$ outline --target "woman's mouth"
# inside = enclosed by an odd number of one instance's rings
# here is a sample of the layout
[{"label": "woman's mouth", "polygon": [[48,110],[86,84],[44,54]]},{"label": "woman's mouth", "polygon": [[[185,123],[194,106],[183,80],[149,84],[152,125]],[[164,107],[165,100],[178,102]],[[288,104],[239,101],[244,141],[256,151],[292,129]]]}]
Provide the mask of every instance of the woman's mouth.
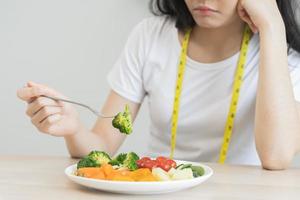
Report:
[{"label": "woman's mouth", "polygon": [[199,6],[193,9],[196,13],[197,13],[203,16],[209,16],[213,14],[218,12],[218,11],[206,6]]}]

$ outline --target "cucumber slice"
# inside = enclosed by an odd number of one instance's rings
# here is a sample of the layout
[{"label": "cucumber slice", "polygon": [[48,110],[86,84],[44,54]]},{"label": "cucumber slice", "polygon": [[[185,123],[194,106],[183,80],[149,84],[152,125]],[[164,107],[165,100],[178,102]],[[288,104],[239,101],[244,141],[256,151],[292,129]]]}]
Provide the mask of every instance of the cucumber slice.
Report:
[{"label": "cucumber slice", "polygon": [[178,166],[175,168],[181,170],[188,168],[191,168],[192,166],[192,164],[182,164]]},{"label": "cucumber slice", "polygon": [[205,171],[203,167],[199,166],[191,166],[191,168],[193,172],[194,177],[196,177],[203,176],[205,173]]},{"label": "cucumber slice", "polygon": [[185,164],[181,164],[176,167],[175,168],[175,169],[179,169],[180,167],[184,165]]}]

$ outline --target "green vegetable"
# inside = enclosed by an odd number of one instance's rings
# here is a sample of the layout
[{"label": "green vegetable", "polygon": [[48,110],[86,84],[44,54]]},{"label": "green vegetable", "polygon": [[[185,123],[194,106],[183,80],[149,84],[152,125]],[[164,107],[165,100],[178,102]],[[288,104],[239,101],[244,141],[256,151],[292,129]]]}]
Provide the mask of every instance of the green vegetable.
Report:
[{"label": "green vegetable", "polygon": [[205,171],[203,167],[199,166],[194,166],[191,164],[181,164],[177,166],[176,169],[181,170],[188,168],[191,168],[193,173],[194,178],[195,177],[198,177],[204,175]]},{"label": "green vegetable", "polygon": [[88,156],[86,156],[80,160],[77,165],[77,169],[87,167],[100,167],[100,165],[97,161],[92,159]]},{"label": "green vegetable", "polygon": [[185,164],[181,164],[179,165],[174,169],[179,169],[180,167],[184,165]]},{"label": "green vegetable", "polygon": [[117,161],[121,163],[123,163],[127,156],[127,153],[120,153],[116,158]]},{"label": "green vegetable", "polygon": [[132,119],[128,104],[127,106],[126,104],[124,112],[121,112],[116,115],[112,121],[112,123],[113,127],[118,128],[120,132],[125,134],[128,135],[133,132],[132,131],[133,127],[132,126]]},{"label": "green vegetable", "polygon": [[88,156],[90,158],[93,160],[95,160],[99,165],[100,163],[100,167],[102,164],[106,164],[111,161],[111,159],[109,155],[105,152],[101,151],[93,151],[89,153]]},{"label": "green vegetable", "polygon": [[79,168],[90,167],[99,167],[103,164],[106,164],[111,161],[111,159],[109,155],[105,152],[101,151],[93,151],[88,154],[88,155],[83,158],[78,162],[77,166],[78,170]]},{"label": "green vegetable", "polygon": [[111,160],[108,164],[112,165],[113,166],[119,166],[121,164],[116,160]]},{"label": "green vegetable", "polygon": [[191,168],[193,172],[194,177],[196,177],[203,176],[205,173],[205,171],[203,167],[199,166],[191,166]]},{"label": "green vegetable", "polygon": [[109,164],[113,165],[113,166],[117,165],[121,166],[126,158],[127,154],[125,153],[120,153],[120,154],[109,162]]},{"label": "green vegetable", "polygon": [[129,152],[131,153],[121,153],[109,162],[109,164],[114,165],[112,166],[117,166],[125,168],[132,171],[138,169],[138,167],[136,163],[137,160],[139,160],[139,156],[135,153],[133,152]]},{"label": "green vegetable", "polygon": [[191,168],[192,166],[192,164],[182,164],[176,167],[176,169],[178,169],[182,170],[186,168]]},{"label": "green vegetable", "polygon": [[136,163],[137,160],[139,160],[139,156],[135,153],[133,152],[129,152],[131,153],[128,153],[124,161],[123,162],[123,166],[132,171],[138,169],[138,167]]}]

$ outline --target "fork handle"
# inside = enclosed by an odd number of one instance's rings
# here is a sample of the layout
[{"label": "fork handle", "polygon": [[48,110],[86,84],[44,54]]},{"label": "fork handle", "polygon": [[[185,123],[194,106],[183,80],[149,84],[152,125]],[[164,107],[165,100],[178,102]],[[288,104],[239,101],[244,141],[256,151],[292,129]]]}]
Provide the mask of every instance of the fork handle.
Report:
[{"label": "fork handle", "polygon": [[55,101],[60,101],[73,104],[87,108],[89,110],[97,116],[103,118],[112,118],[115,116],[105,116],[101,114],[95,110],[88,106],[84,104],[77,102],[65,99],[53,97],[48,96],[44,95],[40,95],[43,97],[51,99]]}]

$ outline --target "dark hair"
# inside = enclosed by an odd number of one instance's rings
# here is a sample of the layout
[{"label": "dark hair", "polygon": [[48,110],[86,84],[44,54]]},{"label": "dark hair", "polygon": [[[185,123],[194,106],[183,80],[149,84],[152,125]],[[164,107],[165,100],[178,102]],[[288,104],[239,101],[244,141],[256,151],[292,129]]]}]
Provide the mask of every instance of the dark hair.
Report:
[{"label": "dark hair", "polygon": [[[150,9],[154,15],[163,15],[168,16],[175,20],[177,28],[183,31],[194,26],[195,22],[193,18],[188,9],[184,0],[150,0]],[[296,20],[296,11],[297,5],[295,0],[276,0],[278,7],[284,21],[286,29],[286,33],[287,41],[290,47],[299,52],[300,52],[300,32],[299,25]]]}]

